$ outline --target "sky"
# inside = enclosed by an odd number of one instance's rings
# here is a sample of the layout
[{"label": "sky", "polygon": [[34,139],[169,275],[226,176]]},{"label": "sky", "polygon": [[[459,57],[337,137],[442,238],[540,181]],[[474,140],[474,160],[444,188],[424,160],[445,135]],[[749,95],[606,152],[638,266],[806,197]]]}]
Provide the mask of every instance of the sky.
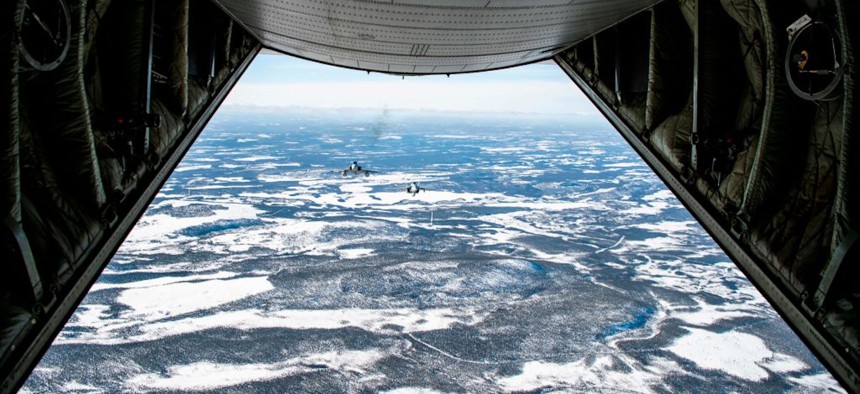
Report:
[{"label": "sky", "polygon": [[589,101],[557,65],[547,62],[488,72],[434,76],[397,76],[335,67],[274,53],[261,53],[254,61],[228,97],[225,105],[234,106],[333,108],[350,108],[424,110],[451,112],[493,112],[595,117],[600,115]]}]

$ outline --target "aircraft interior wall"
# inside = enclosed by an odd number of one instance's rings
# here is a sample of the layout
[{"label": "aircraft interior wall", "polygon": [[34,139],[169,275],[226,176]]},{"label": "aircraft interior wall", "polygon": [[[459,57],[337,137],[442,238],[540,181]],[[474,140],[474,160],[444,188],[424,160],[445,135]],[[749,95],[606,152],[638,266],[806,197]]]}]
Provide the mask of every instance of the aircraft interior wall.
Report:
[{"label": "aircraft interior wall", "polygon": [[[848,386],[855,390],[859,387],[855,371],[860,365],[858,331],[856,268],[856,195],[857,155],[851,153],[852,123],[857,116],[852,107],[856,74],[850,66],[857,43],[847,15],[858,15],[856,2],[780,2],[736,0],[708,1],[666,1],[555,56],[558,63],[612,121],[664,180],[674,180],[676,193],[777,308]],[[820,72],[823,80],[796,82],[801,93],[793,92],[788,75],[800,67],[791,52],[800,46],[811,52],[833,50],[838,64]],[[810,29],[821,23],[819,38],[829,29],[833,36],[816,42],[799,31],[793,36],[785,29],[805,14],[811,17]],[[623,82],[626,74],[647,75],[646,90]],[[618,56],[640,51],[648,63],[617,62]],[[808,334],[817,331],[827,332],[822,337]]]},{"label": "aircraft interior wall", "polygon": [[[259,47],[259,43],[211,2],[200,0],[159,1],[149,0],[76,0],[64,2],[3,1],[0,45],[3,51],[0,81],[0,121],[6,131],[0,144],[4,227],[0,239],[4,248],[0,281],[0,373],[3,377],[2,392],[14,390],[56,334],[164,180],[237,78]],[[40,29],[49,29],[52,19],[61,23],[53,42],[44,42]]]}]

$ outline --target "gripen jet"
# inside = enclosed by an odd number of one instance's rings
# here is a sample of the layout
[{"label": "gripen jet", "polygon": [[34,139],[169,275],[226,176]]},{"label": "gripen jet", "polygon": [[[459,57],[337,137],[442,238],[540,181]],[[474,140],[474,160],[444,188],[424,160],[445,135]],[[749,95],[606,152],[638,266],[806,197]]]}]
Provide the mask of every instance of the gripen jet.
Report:
[{"label": "gripen jet", "polygon": [[407,188],[406,187],[406,192],[410,194],[414,197],[417,194],[422,191],[426,191],[426,189],[422,187],[421,187],[415,182],[411,182]]},{"label": "gripen jet", "polygon": [[368,176],[376,171],[367,170],[358,165],[357,161],[353,161],[350,166],[340,172],[342,176],[353,175],[361,175]]},{"label": "gripen jet", "polygon": [[848,391],[860,391],[860,282],[857,270],[860,221],[860,110],[853,105],[858,94],[860,1],[852,0],[425,0],[323,0],[2,0],[0,22],[0,215],[3,221],[0,285],[0,391],[11,392],[20,386],[135,223],[254,57],[264,49],[341,67],[406,76],[481,72],[543,61],[553,61],[592,102],[712,236]]}]

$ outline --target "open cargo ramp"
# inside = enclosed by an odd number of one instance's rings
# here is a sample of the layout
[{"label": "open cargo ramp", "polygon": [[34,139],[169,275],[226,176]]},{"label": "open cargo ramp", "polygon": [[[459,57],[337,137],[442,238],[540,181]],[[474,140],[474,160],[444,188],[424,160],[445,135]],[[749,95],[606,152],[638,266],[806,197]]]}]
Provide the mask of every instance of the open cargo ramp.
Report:
[{"label": "open cargo ramp", "polygon": [[[238,78],[262,47],[335,66],[402,75],[447,74],[485,71],[554,59],[688,208],[849,391],[860,391],[860,320],[856,308],[860,286],[858,279],[858,112],[852,105],[858,89],[855,62],[859,38],[856,24],[860,4],[852,0],[538,0],[394,0],[390,1],[302,0],[13,0],[2,3],[0,31],[0,121],[5,132],[0,140],[0,213],[3,217],[0,319],[0,392],[10,392],[19,387]],[[53,27],[38,23],[41,15],[61,22]]]}]

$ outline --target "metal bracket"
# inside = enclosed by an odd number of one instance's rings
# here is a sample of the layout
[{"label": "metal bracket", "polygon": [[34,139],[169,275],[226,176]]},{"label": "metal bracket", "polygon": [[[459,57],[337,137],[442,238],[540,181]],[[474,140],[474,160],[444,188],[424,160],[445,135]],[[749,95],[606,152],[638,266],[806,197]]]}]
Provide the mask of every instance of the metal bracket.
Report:
[{"label": "metal bracket", "polygon": [[736,239],[740,240],[746,235],[749,228],[750,217],[747,213],[743,211],[739,211],[733,218],[731,223],[730,232]]},{"label": "metal bracket", "polygon": [[4,220],[4,223],[14,239],[18,250],[17,251],[21,259],[33,293],[33,301],[39,301],[43,295],[43,288],[29,242],[24,231],[21,223],[13,219],[11,215],[7,215]]},{"label": "metal bracket", "polygon": [[695,171],[691,168],[685,165],[680,172],[679,177],[683,184],[687,186],[691,186],[695,183],[697,179],[697,175]]},{"label": "metal bracket", "polygon": [[690,153],[690,168],[693,173],[697,172],[698,170],[699,155],[698,148],[699,144],[701,141],[698,132],[694,130],[690,136],[690,142],[691,146]]},{"label": "metal bracket", "polygon": [[833,254],[824,271],[819,285],[812,298],[810,307],[814,312],[823,307],[832,294],[833,287],[838,277],[842,276],[847,269],[851,269],[853,264],[848,261],[848,257],[854,248],[860,238],[860,234],[856,231],[851,231],[846,235]]}]

